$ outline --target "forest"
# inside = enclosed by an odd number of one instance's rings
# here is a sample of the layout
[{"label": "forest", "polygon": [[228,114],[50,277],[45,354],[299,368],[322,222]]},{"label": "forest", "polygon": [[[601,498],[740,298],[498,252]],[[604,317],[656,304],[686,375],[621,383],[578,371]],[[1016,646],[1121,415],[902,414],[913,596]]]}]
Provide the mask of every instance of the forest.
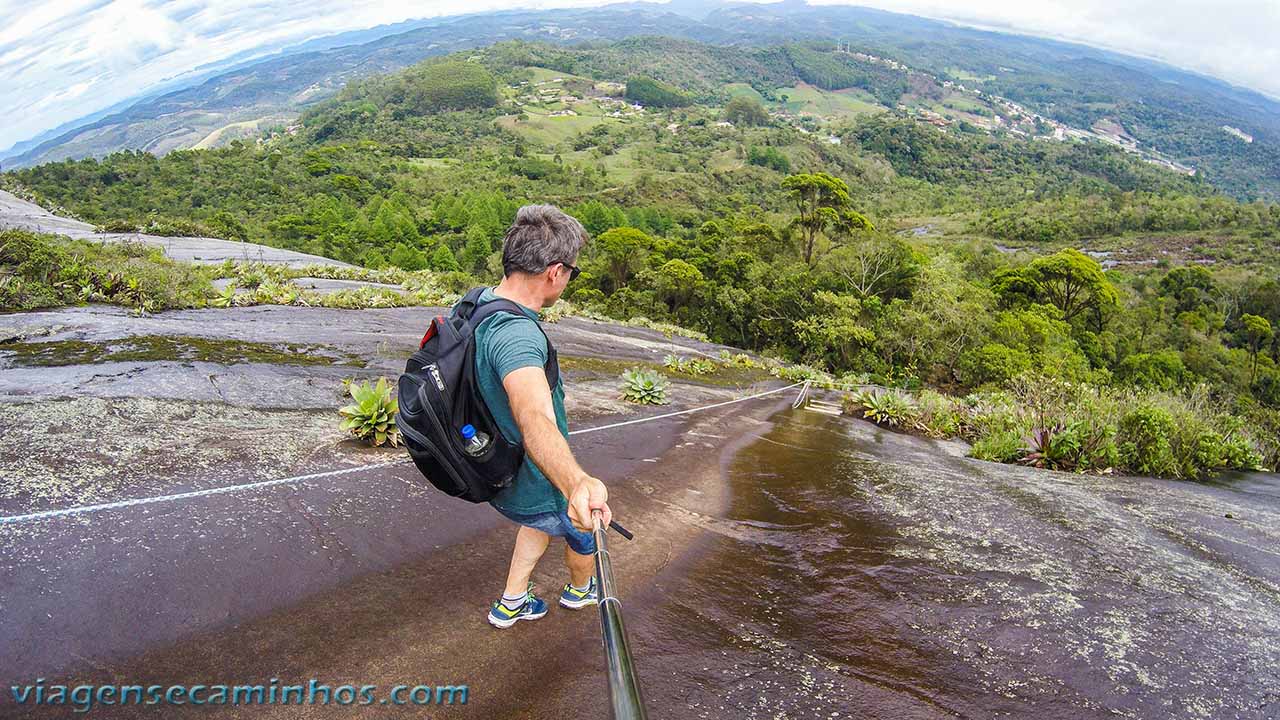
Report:
[{"label": "forest", "polygon": [[[977,457],[1057,468],[1201,478],[1228,468],[1274,467],[1280,456],[1280,306],[1280,205],[1233,200],[1199,178],[1171,172],[1100,143],[1030,139],[958,122],[942,129],[900,109],[868,110],[848,100],[861,94],[895,100],[913,91],[904,79],[816,44],[734,49],[672,40],[666,50],[630,55],[627,42],[571,48],[516,42],[426,61],[401,73],[359,80],[305,114],[298,125],[220,148],[57,162],[3,174],[0,187],[110,230],[241,239],[328,256],[380,272],[446,276],[451,287],[498,281],[500,240],[517,207],[528,202],[554,202],[581,220],[592,236],[566,298],[572,306],[599,316],[677,324],[721,342],[810,366],[839,383],[885,385],[914,431],[970,439]],[[22,309],[69,301],[49,288],[86,252],[35,236],[8,234],[0,245],[0,307]],[[861,411],[894,414],[876,394],[850,400]],[[196,306],[208,300],[169,291],[175,305]],[[798,110],[799,97],[830,111]]]}]

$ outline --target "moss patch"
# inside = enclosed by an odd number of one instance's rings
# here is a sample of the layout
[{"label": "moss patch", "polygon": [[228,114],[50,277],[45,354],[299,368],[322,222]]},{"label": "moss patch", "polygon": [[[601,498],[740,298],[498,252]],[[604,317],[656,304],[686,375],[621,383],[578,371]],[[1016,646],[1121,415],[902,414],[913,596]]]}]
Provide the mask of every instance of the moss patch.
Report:
[{"label": "moss patch", "polygon": [[0,358],[5,358],[13,366],[44,367],[117,362],[198,361],[222,364],[259,363],[294,365],[346,365],[364,367],[366,363],[357,355],[338,352],[329,347],[318,345],[260,343],[229,339],[215,339],[187,336],[136,336],[103,342],[71,340],[27,343],[15,342],[0,344]]}]

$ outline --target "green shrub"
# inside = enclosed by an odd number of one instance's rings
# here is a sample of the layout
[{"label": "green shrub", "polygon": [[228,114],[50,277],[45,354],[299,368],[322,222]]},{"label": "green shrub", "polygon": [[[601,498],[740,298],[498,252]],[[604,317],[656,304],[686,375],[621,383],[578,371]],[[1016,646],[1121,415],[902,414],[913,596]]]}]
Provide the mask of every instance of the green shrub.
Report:
[{"label": "green shrub", "polygon": [[[1264,468],[1263,461],[1263,455],[1243,433],[1238,431],[1229,433],[1222,439],[1221,456],[1224,468],[1244,470],[1260,470]],[[1236,418],[1229,418],[1234,422],[1243,422]]]},{"label": "green shrub", "polygon": [[182,218],[162,218],[152,217],[140,228],[142,232],[153,235],[172,237],[214,237],[217,233],[207,226],[197,222]]},{"label": "green shrub", "polygon": [[539,316],[541,321],[549,323],[555,323],[565,317],[571,316],[575,314],[576,310],[575,306],[567,300],[560,300],[550,307],[540,311]]},{"label": "green shrub", "polygon": [[647,106],[660,107],[679,107],[688,105],[693,102],[693,98],[678,89],[649,77],[639,76],[629,79],[626,84],[625,95],[627,99]]},{"label": "green shrub", "polygon": [[964,411],[962,418],[961,437],[974,442],[990,435],[1001,433],[1015,433],[1021,442],[1023,424],[1014,401],[1007,392],[978,392],[965,396],[962,400]]},{"label": "green shrub", "polygon": [[705,358],[697,358],[689,359],[678,357],[673,354],[668,354],[664,359],[664,366],[673,371],[696,376],[706,375],[715,372],[719,367],[715,362]]},{"label": "green shrub", "polygon": [[167,260],[158,249],[138,243],[95,243],[63,237],[11,230],[0,232],[0,310],[25,310],[86,302],[106,302],[150,312],[171,308],[202,306],[211,290],[208,269]]},{"label": "green shrub", "polygon": [[834,386],[834,379],[830,374],[807,365],[799,364],[795,365],[776,365],[769,368],[771,374],[778,378],[792,382],[798,382],[810,380],[816,384],[828,387]]},{"label": "green shrub", "polygon": [[1171,476],[1177,473],[1178,467],[1170,440],[1177,433],[1177,426],[1172,415],[1165,408],[1150,406],[1139,406],[1130,410],[1120,419],[1118,431],[1118,450],[1120,462],[1129,470],[1137,474],[1161,476]]},{"label": "green shrub", "polygon": [[669,381],[662,375],[654,370],[635,367],[624,371],[621,377],[623,381],[622,392],[622,398],[630,402],[638,404],[667,404],[666,392],[669,386]]},{"label": "green shrub", "polygon": [[753,165],[769,168],[782,173],[790,173],[792,167],[789,159],[776,148],[771,146],[763,147],[752,146],[748,152],[748,162]]},{"label": "green shrub", "polygon": [[1244,423],[1248,427],[1254,450],[1259,456],[1259,466],[1272,469],[1280,465],[1280,411],[1273,408],[1246,404],[1242,413]]},{"label": "green shrub", "polygon": [[1080,418],[1066,427],[1064,433],[1071,439],[1062,441],[1071,444],[1073,449],[1070,455],[1065,458],[1073,468],[1082,471],[1100,472],[1109,470],[1119,465],[1119,453],[1116,441],[1116,427],[1112,419],[1085,409],[1078,414]]},{"label": "green shrub", "polygon": [[1032,359],[1026,351],[996,343],[988,343],[978,348],[968,352],[961,359],[958,369],[964,384],[974,387],[986,384],[1003,384],[1030,369],[1032,365]]},{"label": "green shrub", "polygon": [[721,350],[719,356],[722,364],[728,367],[752,369],[764,369],[767,365],[755,360],[745,353],[739,353],[735,354],[727,350]]},{"label": "green shrub", "polygon": [[400,441],[399,433],[395,420],[395,415],[398,410],[398,402],[386,378],[379,378],[376,386],[371,386],[369,382],[348,384],[350,395],[355,402],[342,407],[338,412],[344,417],[340,428],[351,432],[356,438],[369,441],[376,447],[389,442],[393,447],[398,446]]},{"label": "green shrub", "polygon": [[594,288],[583,287],[578,289],[572,294],[570,298],[575,305],[586,307],[587,306],[599,306],[604,304],[606,299],[604,293],[598,289]]},{"label": "green shrub", "polygon": [[1177,474],[1181,477],[1196,479],[1208,478],[1222,470],[1251,470],[1260,468],[1262,458],[1241,431],[1241,420],[1229,417],[1219,418],[1213,428],[1200,417],[1179,418],[1179,432],[1174,441],[1174,453],[1177,464]]},{"label": "green shrub", "polygon": [[1117,382],[1137,387],[1165,390],[1171,390],[1183,384],[1186,374],[1186,369],[1178,352],[1170,350],[1154,353],[1140,353],[1128,356],[1115,367],[1115,378]]},{"label": "green shrub", "polygon": [[966,414],[960,402],[949,396],[924,388],[916,396],[918,412],[917,426],[928,435],[937,438],[959,436],[966,424]]},{"label": "green shrub", "polygon": [[633,316],[622,323],[634,327],[641,327],[656,330],[669,337],[677,335],[705,342],[710,341],[705,333],[699,331],[686,328],[670,323],[656,322],[644,316]]},{"label": "green shrub", "polygon": [[984,436],[972,445],[968,456],[978,459],[1004,463],[1014,462],[1022,457],[1024,450],[1024,437],[1022,433],[1016,430],[998,430]]}]

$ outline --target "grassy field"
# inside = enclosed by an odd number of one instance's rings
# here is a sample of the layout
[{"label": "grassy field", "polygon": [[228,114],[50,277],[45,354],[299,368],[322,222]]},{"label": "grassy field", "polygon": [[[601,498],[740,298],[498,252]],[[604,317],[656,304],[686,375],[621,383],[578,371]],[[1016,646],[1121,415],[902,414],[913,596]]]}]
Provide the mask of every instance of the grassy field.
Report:
[{"label": "grassy field", "polygon": [[979,75],[971,71],[957,67],[947,67],[946,72],[958,80],[964,82],[976,82],[980,83],[990,81],[995,79],[995,75]]},{"label": "grassy field", "polygon": [[195,149],[205,149],[217,146],[225,140],[237,138],[252,138],[271,125],[288,121],[288,117],[268,116],[266,117],[231,123],[215,129],[191,147]]},{"label": "grassy field", "polygon": [[724,90],[732,97],[745,96],[751,97],[763,103],[765,102],[761,94],[748,84],[744,83],[732,83],[724,86]]},{"label": "grassy field", "polygon": [[874,102],[862,91],[854,89],[834,92],[828,92],[807,84],[803,84],[795,87],[780,88],[775,92],[779,95],[786,95],[788,99],[783,107],[792,113],[807,113],[831,119],[838,119],[883,111],[885,109]]},{"label": "grassy field", "polygon": [[[608,173],[611,182],[619,182],[630,183],[635,181],[645,169],[639,159],[640,153],[647,152],[636,145],[628,145],[614,154],[596,157],[591,150],[563,152],[560,156],[565,163],[575,163],[592,166],[602,164]],[[555,153],[540,153],[539,157],[549,160],[554,158]],[[649,168],[655,175],[661,174]]]},{"label": "grassy field", "polygon": [[725,150],[718,152],[712,156],[709,166],[713,171],[726,171],[738,169],[745,166],[745,160],[738,157],[736,153],[732,150]]},{"label": "grassy field", "polygon": [[[528,120],[519,120],[518,116],[504,116],[496,121],[503,127],[517,133],[531,141],[549,147],[559,144],[572,138],[578,134],[604,122],[621,122],[617,119],[605,117],[600,114],[550,117],[547,111],[534,107],[525,107],[525,112],[528,116]],[[584,104],[575,106],[575,110],[581,112],[588,108]],[[599,108],[591,104],[593,111],[599,113]]]},{"label": "grassy field", "polygon": [[766,101],[761,94],[749,85],[744,83],[726,84],[725,89],[731,97],[745,96],[754,98],[771,109],[783,109],[795,113],[807,113],[831,119],[836,119],[877,112],[884,110],[868,93],[858,89],[851,89],[836,91],[826,91],[811,85],[805,84],[793,87],[778,88],[774,93],[779,96],[786,95],[788,99],[786,103]]},{"label": "grassy field", "polygon": [[976,113],[980,114],[984,110],[990,111],[988,106],[976,99],[964,93],[949,93],[942,101],[942,107],[964,112]]}]

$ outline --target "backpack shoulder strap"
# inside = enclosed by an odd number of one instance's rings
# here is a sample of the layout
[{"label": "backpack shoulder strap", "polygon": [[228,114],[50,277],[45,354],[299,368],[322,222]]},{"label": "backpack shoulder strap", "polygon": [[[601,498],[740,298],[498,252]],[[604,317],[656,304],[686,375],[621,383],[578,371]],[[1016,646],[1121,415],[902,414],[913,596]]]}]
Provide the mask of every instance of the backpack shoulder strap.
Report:
[{"label": "backpack shoulder strap", "polygon": [[464,320],[468,320],[479,305],[479,299],[486,287],[477,287],[468,291],[460,301],[453,307],[453,315]]},{"label": "backpack shoulder strap", "polygon": [[[492,315],[502,312],[509,313],[523,318],[530,319],[516,302],[502,298],[493,300],[477,305],[468,308],[466,318],[473,330]],[[544,369],[549,387],[554,388],[559,379],[558,357],[554,346],[542,327],[540,322],[532,320],[542,334],[547,344],[548,351],[547,360]],[[476,300],[485,288],[479,288],[469,292],[459,304],[459,310],[474,293]]]},{"label": "backpack shoulder strap", "polygon": [[477,327],[485,320],[497,313],[505,312],[525,318],[529,318],[517,303],[503,298],[499,298],[481,304],[470,313],[469,320],[473,327]]}]

